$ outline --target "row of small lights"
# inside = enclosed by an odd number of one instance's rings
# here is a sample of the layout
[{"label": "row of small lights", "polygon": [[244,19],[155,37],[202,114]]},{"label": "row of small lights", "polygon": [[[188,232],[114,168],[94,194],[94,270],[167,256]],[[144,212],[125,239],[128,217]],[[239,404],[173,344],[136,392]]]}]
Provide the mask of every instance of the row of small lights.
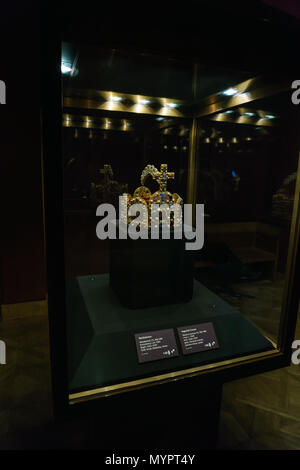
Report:
[{"label": "row of small lights", "polygon": [[[229,88],[221,93],[225,96],[229,96],[227,97],[238,95],[239,93],[237,88]],[[63,74],[71,73],[72,69],[71,64],[62,62],[61,66],[61,70]],[[137,104],[139,105],[146,106],[151,104],[151,100],[144,98],[138,98]],[[123,101],[122,97],[114,95],[111,95],[108,101],[111,103],[117,103]],[[171,102],[167,102],[164,107],[168,107],[172,109],[179,107],[178,103]],[[255,117],[257,113],[250,112],[246,112],[242,115],[249,117]],[[268,114],[263,117],[263,119],[275,119],[276,116]],[[235,112],[232,110],[228,110],[221,114],[225,114],[227,115]],[[161,121],[165,118],[161,117],[157,117],[157,121]],[[245,95],[248,93],[240,93]]]},{"label": "row of small lights", "polygon": [[[163,150],[172,150],[176,151],[181,150],[185,152],[187,151],[188,147],[185,145],[180,148],[176,145],[173,146],[163,145]],[[204,144],[208,144],[212,143],[212,139],[208,137],[203,140]],[[220,143],[225,143],[224,138],[220,136],[215,144],[216,145]],[[240,141],[235,137],[231,138],[231,143],[236,144]],[[93,140],[94,135],[92,131],[90,129],[89,138]],[[78,129],[75,129],[74,137],[78,139]],[[252,137],[246,137],[245,140],[248,141],[252,141]],[[228,147],[230,144],[228,141],[226,144]]]},{"label": "row of small lights", "polygon": [[[123,120],[123,124],[122,126],[124,130],[125,130],[132,125],[131,124],[129,121],[125,120]],[[73,122],[72,117],[68,116],[64,119],[65,124],[69,125]],[[94,120],[90,118],[86,118],[85,121],[85,122],[87,126],[88,127],[94,123]],[[112,121],[105,119],[104,123],[105,127],[105,128],[109,128],[112,124]],[[164,119],[163,117],[159,117],[155,119],[158,121],[163,121]]]},{"label": "row of small lights", "polygon": [[[63,61],[61,65],[61,72],[64,74],[68,74],[72,72],[72,67],[70,63],[66,62]],[[111,95],[109,99],[107,101],[111,103],[111,104],[118,103],[122,102],[124,99],[123,97],[114,95]],[[144,98],[138,98],[136,105],[146,106],[150,105],[152,102],[151,100]],[[173,102],[166,102],[163,107],[167,107],[173,109],[178,108],[180,104]]]},{"label": "row of small lights", "polygon": [[[136,104],[139,106],[148,106],[152,103],[154,103],[150,100],[145,98],[138,98]],[[125,99],[124,98],[119,96],[113,95],[111,95],[109,99],[107,101],[112,104],[121,102]],[[161,107],[166,107],[172,109],[178,108],[179,106],[179,104],[177,103],[171,102],[167,102]],[[159,119],[159,118],[156,120],[163,120],[163,118]]]},{"label": "row of small lights", "polygon": [[[61,70],[62,74],[70,74],[73,70],[72,66],[69,62],[63,61],[62,60],[61,66]],[[136,105],[146,106],[151,105],[152,101],[146,98],[138,98]],[[111,103],[111,104],[115,103],[119,103],[123,101],[124,99],[123,97],[114,95],[111,95],[109,99],[107,101]],[[163,107],[167,107],[173,109],[178,108],[180,104],[173,102],[169,101],[171,102],[166,102]]]},{"label": "row of small lights", "polygon": [[[237,88],[229,88],[221,93],[225,96],[229,96],[227,97],[238,95],[239,93]],[[61,69],[62,73],[65,74],[70,73],[72,70],[71,64],[62,62]],[[111,95],[108,101],[113,104],[113,103],[117,103],[123,101],[122,97],[114,95]],[[138,98],[137,103],[139,105],[146,106],[151,104],[151,100],[144,98]],[[171,102],[167,102],[164,107],[168,107],[172,109],[179,107],[178,103]],[[253,117],[257,116],[256,113],[247,111],[242,116]],[[267,114],[262,119],[275,119],[276,117],[275,115]],[[227,115],[235,113],[233,110],[228,110],[221,114]],[[159,117],[155,120],[159,121],[163,121],[164,119],[163,117]],[[240,93],[245,95],[248,93]],[[108,122],[109,126],[112,122]],[[88,120],[89,123],[93,121]]]},{"label": "row of small lights", "polygon": [[[234,96],[239,94],[239,92],[237,88],[228,88],[228,89],[220,93],[222,94],[229,97]],[[242,115],[249,117],[255,117],[256,115],[256,113],[252,112],[246,112]],[[277,117],[274,115],[268,114],[261,118],[262,119],[274,119]],[[234,113],[234,111],[232,110],[228,110],[221,114],[226,114],[226,115]],[[248,93],[241,93],[241,95],[245,95]]]},{"label": "row of small lights", "polygon": [[[252,112],[246,112],[241,115],[241,116],[254,117],[258,117],[256,113]],[[260,117],[260,119],[275,119],[276,117],[277,116],[268,114],[263,117]],[[235,112],[232,110],[228,110],[223,113],[220,113],[227,115],[232,114]]]},{"label": "row of small lights", "polygon": [[[126,120],[123,120],[123,123],[121,127],[124,129],[122,130],[127,130],[127,128],[131,126],[131,123]],[[109,129],[112,124],[112,121],[105,119],[104,124],[105,129]],[[86,127],[89,127],[94,122],[93,119],[89,118],[87,118],[85,119]],[[72,122],[72,118],[69,116],[68,115],[65,119],[65,123],[69,126]]]},{"label": "row of small lights", "polygon": [[[236,137],[232,137],[230,140],[230,142],[226,142],[225,141],[223,137],[219,137],[214,143],[215,145],[220,144],[226,144],[228,147],[230,144],[231,143],[235,144],[239,142],[239,139]],[[213,139],[206,137],[203,142],[206,144],[213,143]],[[243,140],[248,141],[252,141],[252,137],[247,137]]]},{"label": "row of small lights", "polygon": [[[131,125],[129,121],[124,121],[123,126],[122,126],[124,131],[125,130]],[[112,123],[111,121],[107,120],[105,120],[105,129],[109,129],[109,128]],[[204,143],[209,144],[207,143],[211,143],[212,139],[208,137],[204,138]],[[238,143],[238,139],[234,136],[231,140],[232,143]],[[218,139],[218,143],[224,143],[224,139],[223,137],[219,137]],[[71,123],[71,119],[69,116],[65,118],[67,123]],[[86,124],[91,124],[93,121],[90,119],[86,119]],[[250,141],[253,139],[250,137],[246,137],[245,139],[246,141]],[[182,150],[185,151],[187,150],[187,147],[183,145]],[[178,150],[178,148],[176,145],[172,147],[174,150]],[[168,149],[168,145],[164,145],[163,149]],[[90,139],[92,135],[90,131],[90,133]]]}]

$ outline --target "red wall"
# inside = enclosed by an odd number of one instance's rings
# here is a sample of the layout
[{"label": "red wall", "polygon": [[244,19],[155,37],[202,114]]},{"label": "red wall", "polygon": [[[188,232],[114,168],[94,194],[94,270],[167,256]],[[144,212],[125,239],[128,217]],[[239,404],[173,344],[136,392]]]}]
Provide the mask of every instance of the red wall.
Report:
[{"label": "red wall", "polygon": [[0,106],[0,163],[1,185],[1,255],[0,259],[1,277],[0,281],[1,293],[1,303],[13,303],[32,300],[44,299],[46,294],[45,262],[43,236],[41,158],[40,123],[40,76],[39,13],[34,1],[18,5],[4,1],[1,5],[0,32],[1,49],[0,64],[0,79],[5,81],[7,92],[7,104]]},{"label": "red wall", "polygon": [[290,15],[300,19],[300,7],[299,0],[263,0],[263,3],[265,3],[272,7],[277,8],[281,10]]}]

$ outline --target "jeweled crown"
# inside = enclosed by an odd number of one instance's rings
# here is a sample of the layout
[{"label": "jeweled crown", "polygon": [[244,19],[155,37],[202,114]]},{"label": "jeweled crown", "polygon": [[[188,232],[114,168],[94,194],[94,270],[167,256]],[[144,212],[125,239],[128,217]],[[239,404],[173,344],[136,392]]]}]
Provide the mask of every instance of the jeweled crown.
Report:
[{"label": "jeweled crown", "polygon": [[[166,209],[169,217],[170,225],[177,226],[181,224],[182,220],[181,215],[181,211],[176,210],[178,206],[182,207],[183,201],[181,197],[176,193],[170,193],[167,189],[167,183],[169,179],[174,179],[176,173],[172,172],[168,172],[168,168],[167,164],[161,164],[160,171],[153,165],[147,165],[142,172],[141,177],[141,185],[134,191],[133,196],[127,193],[122,194],[126,197],[127,209],[127,215],[128,213],[128,209],[134,204],[142,204],[147,207],[147,221],[144,222],[150,227],[151,226],[151,222],[157,224],[159,223],[158,219],[152,220],[151,213],[151,209],[152,205],[157,204],[159,205],[161,209]],[[159,190],[152,194],[149,188],[145,185],[145,181],[150,175],[159,185]],[[130,222],[134,219],[128,215],[127,222]]]}]

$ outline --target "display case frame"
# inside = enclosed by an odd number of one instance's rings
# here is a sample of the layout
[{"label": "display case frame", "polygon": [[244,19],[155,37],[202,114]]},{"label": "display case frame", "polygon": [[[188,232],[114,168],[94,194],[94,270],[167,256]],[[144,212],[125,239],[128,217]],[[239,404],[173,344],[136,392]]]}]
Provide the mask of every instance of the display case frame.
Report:
[{"label": "display case frame", "polygon": [[[300,190],[299,166],[295,199],[288,259],[288,272],[287,287],[285,292],[278,345],[274,350],[174,372],[159,375],[70,395],[68,390],[67,337],[66,329],[64,247],[63,188],[63,175],[61,162],[62,150],[62,97],[60,65],[61,61],[61,47],[62,41],[78,40],[89,43],[115,47],[119,45],[127,50],[149,50],[149,38],[142,37],[137,48],[137,40],[134,34],[128,34],[125,39],[116,33],[117,27],[109,31],[107,27],[99,34],[95,31],[85,35],[89,29],[86,24],[80,31],[72,32],[72,21],[66,28],[57,22],[57,18],[50,15],[44,18],[43,45],[42,94],[43,160],[46,247],[47,261],[48,301],[52,382],[54,413],[58,416],[103,406],[103,398],[127,392],[135,392],[147,388],[182,381],[190,387],[194,386],[203,388],[220,386],[226,382],[288,366],[291,359],[291,345],[293,340],[298,310],[300,273],[300,251],[298,242],[300,230],[300,208],[299,204]],[[224,101],[201,104],[202,111],[195,114],[191,130],[189,164],[193,169],[196,164],[195,156],[197,129],[197,118],[228,107],[233,102]],[[240,85],[255,92],[257,97],[264,96],[270,84],[265,74],[263,78],[255,78],[249,83]],[[163,55],[170,52],[159,45],[165,33],[161,30],[152,45],[154,51]],[[187,202],[193,202],[195,198],[195,189],[194,172],[189,171],[189,190]],[[282,82],[272,83],[280,91]],[[172,53],[176,55],[176,43],[171,48]],[[189,55],[194,58],[195,50],[190,50]],[[53,29],[53,21],[58,27]],[[201,54],[196,57],[201,61]]]}]

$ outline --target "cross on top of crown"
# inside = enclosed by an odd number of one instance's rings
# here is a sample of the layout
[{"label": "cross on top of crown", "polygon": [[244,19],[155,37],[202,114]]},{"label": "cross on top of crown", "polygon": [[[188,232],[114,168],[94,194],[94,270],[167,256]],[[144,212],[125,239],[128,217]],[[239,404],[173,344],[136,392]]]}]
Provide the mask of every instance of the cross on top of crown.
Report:
[{"label": "cross on top of crown", "polygon": [[160,171],[161,172],[157,172],[153,175],[155,180],[157,181],[160,187],[160,192],[166,192],[167,188],[167,181],[170,179],[174,179],[175,175],[175,173],[173,172],[167,172],[168,168],[167,164],[161,164]]}]

